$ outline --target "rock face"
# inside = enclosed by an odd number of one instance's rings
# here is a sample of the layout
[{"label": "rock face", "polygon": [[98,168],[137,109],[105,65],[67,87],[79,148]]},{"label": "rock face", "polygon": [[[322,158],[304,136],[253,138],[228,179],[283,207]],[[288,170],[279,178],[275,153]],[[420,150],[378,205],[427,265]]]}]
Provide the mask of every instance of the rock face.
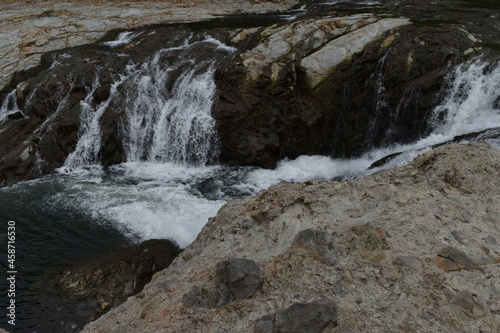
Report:
[{"label": "rock face", "polygon": [[401,143],[411,142],[430,132],[428,121],[430,112],[438,103],[448,69],[464,60],[477,40],[462,28],[414,26],[408,18],[383,18],[370,14],[358,14],[350,16],[295,21],[284,26],[275,26],[254,32],[241,30],[234,39],[243,47],[250,47],[244,42],[258,44],[248,51],[230,59],[217,75],[218,101],[213,112],[218,124],[221,145],[222,159],[230,164],[258,166],[272,168],[284,157],[294,158],[304,154],[330,154],[343,157],[353,157],[375,147],[396,142]]},{"label": "rock face", "polygon": [[[298,184],[282,183],[263,191],[257,196],[229,202],[208,223],[197,238],[169,268],[156,274],[140,295],[130,298],[123,304],[87,326],[82,332],[156,332],[164,330],[179,332],[209,331],[214,332],[361,332],[418,331],[467,332],[473,331],[496,332],[500,330],[500,248],[496,245],[500,237],[500,151],[485,143],[442,146],[420,156],[406,166],[344,183],[312,181]],[[263,276],[263,284],[246,296],[218,306],[206,307],[182,301],[195,290],[203,291],[204,295],[219,295],[221,262],[231,262],[232,258],[244,258],[258,266]],[[436,257],[454,261],[456,270],[446,270],[436,261]]]},{"label": "rock face", "polygon": [[[41,58],[39,67],[16,74],[10,85],[2,91],[3,105],[10,106],[9,112],[0,116],[0,185],[12,185],[19,181],[40,177],[59,168],[75,149],[83,128],[80,122],[84,109],[89,106],[96,115],[101,109],[96,131],[100,133],[99,143],[94,143],[92,163],[100,163],[105,167],[127,160],[123,133],[126,103],[111,97],[128,94],[123,87],[114,86],[118,77],[126,75],[129,64],[144,64],[158,49],[179,46],[185,38],[200,41],[208,35],[231,47],[232,56],[221,60],[219,53],[200,47],[194,50],[197,54],[196,63],[215,58],[219,59],[215,76],[217,88],[212,113],[216,123],[220,155],[218,162],[234,165],[253,165],[273,169],[279,160],[307,154],[333,155],[337,157],[355,157],[375,147],[399,143],[409,143],[429,133],[431,110],[440,102],[440,94],[446,75],[456,65],[479,53],[481,48],[494,42],[498,28],[493,16],[445,12],[451,17],[436,26],[426,24],[425,10],[416,14],[408,4],[398,17],[363,12],[349,15],[335,12],[295,14],[287,22],[275,16],[260,17],[242,16],[198,24],[139,28],[133,31],[135,38],[111,49],[108,44],[119,37],[117,30],[106,35],[107,45],[101,42],[41,55],[53,47],[32,52]],[[140,10],[132,10],[138,4],[118,6],[106,15],[128,18],[132,15],[143,15],[163,4],[154,2]],[[79,19],[77,14],[63,14],[56,9],[37,17],[47,24],[65,17]],[[194,20],[198,9],[180,7],[170,21]],[[295,1],[263,4],[250,3],[254,11],[265,10],[266,6],[281,8],[292,5]],[[181,76],[182,70],[173,71],[173,78],[163,89],[168,93],[172,88],[174,79]],[[151,21],[138,19],[129,29]],[[161,61],[167,63],[180,59],[178,55]],[[19,22],[14,14],[11,22]],[[122,26],[110,24],[107,28]],[[202,2],[200,8],[210,4]],[[38,48],[35,37],[34,50]]]}]

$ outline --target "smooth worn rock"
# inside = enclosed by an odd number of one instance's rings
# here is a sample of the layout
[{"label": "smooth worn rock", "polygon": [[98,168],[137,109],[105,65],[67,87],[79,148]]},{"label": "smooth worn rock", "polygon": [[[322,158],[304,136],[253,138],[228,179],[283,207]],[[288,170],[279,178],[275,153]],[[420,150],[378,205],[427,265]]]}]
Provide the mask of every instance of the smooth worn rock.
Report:
[{"label": "smooth worn rock", "polygon": [[337,66],[351,59],[356,53],[360,52],[369,44],[381,37],[389,30],[410,24],[409,20],[405,18],[397,19],[388,18],[370,22],[354,32],[350,32],[346,35],[333,40],[325,45],[317,51],[308,56],[303,58],[300,63],[301,69],[305,72],[306,82],[310,89],[314,89],[318,84],[322,83],[335,68]]},{"label": "smooth worn rock", "polygon": [[420,273],[424,272],[423,271],[423,267],[421,261],[417,259],[411,257],[409,256],[399,255],[392,261],[395,265],[408,267],[413,269]]},{"label": "smooth worn rock", "polygon": [[146,25],[170,22],[184,22],[205,20],[219,16],[237,13],[243,11],[250,13],[261,13],[286,9],[297,4],[295,0],[275,1],[198,1],[193,2],[177,1],[45,1],[31,1],[27,3],[4,1],[0,4],[1,9],[0,20],[0,91],[4,89],[16,72],[25,71],[38,65],[43,54],[52,51],[94,42],[103,37],[108,31],[118,29],[133,29]]},{"label": "smooth worn rock", "polygon": [[291,247],[297,249],[297,254],[299,255],[303,253],[306,256],[314,260],[317,260],[327,265],[335,265],[336,259],[337,261],[334,240],[333,236],[321,230],[307,229],[306,230],[299,232],[292,243]]}]

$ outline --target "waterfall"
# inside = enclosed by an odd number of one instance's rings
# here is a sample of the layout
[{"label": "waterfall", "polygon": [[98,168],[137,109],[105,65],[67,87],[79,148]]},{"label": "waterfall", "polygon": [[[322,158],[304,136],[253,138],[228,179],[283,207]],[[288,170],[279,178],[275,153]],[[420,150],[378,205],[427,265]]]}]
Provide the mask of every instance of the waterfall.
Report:
[{"label": "waterfall", "polygon": [[434,129],[433,134],[448,137],[474,132],[481,131],[489,128],[500,127],[500,62],[490,63],[481,59],[476,59],[459,67],[448,77],[448,87],[444,101],[434,109],[430,125]]},{"label": "waterfall", "polygon": [[127,77],[125,76],[120,76],[120,79],[114,82],[110,90],[110,96],[107,100],[100,104],[94,106],[93,99],[94,93],[98,86],[98,80],[96,79],[90,91],[80,103],[81,105],[81,122],[79,132],[79,139],[75,149],[67,158],[64,167],[71,169],[76,169],[80,167],[86,167],[99,163],[100,139],[100,126],[99,121],[102,116],[117,92],[117,87],[123,83]]},{"label": "waterfall", "polygon": [[23,115],[24,115],[20,109],[19,108],[17,102],[17,98],[16,91],[15,89],[9,93],[4,100],[1,106],[0,107],[0,122],[7,118],[9,115],[14,114],[19,112]]},{"label": "waterfall", "polygon": [[196,165],[205,165],[215,161],[218,155],[215,122],[211,116],[211,111],[215,87],[213,77],[215,69],[215,61],[199,61],[190,51],[193,46],[204,43],[219,51],[230,52],[235,50],[208,36],[205,40],[192,43],[185,41],[182,45],[161,50],[142,64],[129,64],[112,86],[109,98],[100,104],[96,104],[93,100],[94,91],[100,86],[97,78],[81,105],[81,121],[78,142],[76,148],[67,158],[63,170],[73,170],[99,164],[100,158],[101,135],[99,121],[106,110],[112,107],[114,112],[120,113],[121,119],[119,126],[127,162],[172,162]]},{"label": "waterfall", "polygon": [[[126,84],[126,95],[123,103],[128,106],[126,112],[126,118],[122,126],[122,133],[127,159],[130,163],[145,160],[151,162],[160,162],[173,161],[177,162],[204,165],[216,157],[214,144],[215,140],[215,123],[211,116],[212,101],[215,90],[213,79],[214,68],[212,63],[195,63],[191,60],[183,61],[162,69],[158,62],[161,57],[155,57],[152,61],[143,65]],[[175,82],[169,92],[165,87],[178,71],[178,68],[189,67]]]}]

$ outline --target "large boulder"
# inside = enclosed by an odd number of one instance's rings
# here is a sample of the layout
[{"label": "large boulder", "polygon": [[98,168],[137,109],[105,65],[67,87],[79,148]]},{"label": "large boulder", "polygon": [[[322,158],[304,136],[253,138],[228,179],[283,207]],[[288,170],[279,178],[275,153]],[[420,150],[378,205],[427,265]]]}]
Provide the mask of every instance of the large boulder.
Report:
[{"label": "large boulder", "polygon": [[[496,332],[500,329],[498,318],[500,299],[500,258],[498,218],[500,214],[500,151],[485,142],[471,144],[442,146],[419,156],[408,165],[363,178],[340,183],[312,181],[296,184],[282,182],[263,191],[259,195],[227,203],[169,268],[156,274],[139,297],[133,297],[86,327],[82,332],[157,332],[163,330],[178,332],[189,331],[225,332],[308,332],[307,327],[316,332],[355,332],[420,331],[465,332],[473,331]],[[263,284],[231,302],[218,303],[221,281],[218,271],[223,263],[231,262],[236,257],[257,264],[263,276]],[[233,276],[249,277],[239,273]]]}]

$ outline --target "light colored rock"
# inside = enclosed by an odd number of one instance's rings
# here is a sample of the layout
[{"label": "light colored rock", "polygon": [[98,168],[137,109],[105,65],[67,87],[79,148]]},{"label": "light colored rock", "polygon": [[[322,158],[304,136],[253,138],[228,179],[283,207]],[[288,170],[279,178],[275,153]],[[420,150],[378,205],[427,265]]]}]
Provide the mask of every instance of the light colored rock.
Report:
[{"label": "light colored rock", "polygon": [[[295,22],[286,25],[270,27],[261,32],[262,38],[262,42],[254,48],[241,55],[244,60],[243,63],[247,70],[247,79],[253,81],[257,79],[261,74],[264,68],[282,60],[288,61],[304,57],[334,38],[358,29],[364,25],[375,22],[377,20],[375,16],[370,14],[358,14],[356,15],[341,17],[329,17],[322,19],[313,19]],[[237,33],[233,40],[241,40],[243,31]]]},{"label": "light colored rock", "polygon": [[[209,220],[198,237],[187,249],[193,254],[188,262],[180,255],[169,268],[156,274],[139,298],[133,297],[95,322],[87,325],[83,332],[230,332],[268,331],[274,314],[297,304],[316,304],[327,300],[336,306],[336,328],[328,326],[324,332],[364,332],[413,331],[470,332],[474,331],[499,332],[498,310],[500,283],[499,247],[491,246],[489,254],[481,250],[488,235],[500,240],[500,151],[483,142],[476,144],[443,146],[418,157],[408,165],[364,178],[341,183],[335,182],[280,183],[253,197],[232,201],[221,208],[217,216]],[[222,306],[201,307],[184,303],[186,295],[216,296],[218,279],[216,273],[217,263],[232,257],[251,259],[261,268],[264,277],[263,286],[249,297]],[[440,250],[449,246],[461,248],[482,270],[463,270],[447,273],[435,265],[434,258]],[[400,262],[416,269],[415,273],[394,265],[393,260],[402,253],[406,254]],[[315,249],[331,248],[333,256],[327,263]],[[450,234],[454,229],[462,235],[462,245]],[[470,223],[460,221],[466,212]],[[418,262],[407,258],[418,258]]]},{"label": "light colored rock", "polygon": [[237,1],[222,0],[216,1],[201,0],[193,2],[177,1],[56,1],[33,2],[5,1],[0,2],[0,91],[8,84],[15,72],[26,70],[38,65],[42,54],[65,48],[93,42],[103,37],[106,32],[113,29],[133,29],[148,24],[182,22],[206,20],[223,15],[238,13],[260,13],[286,9],[297,4],[298,0],[272,1],[253,1],[249,0]]},{"label": "light colored rock", "polygon": [[300,66],[304,69],[310,88],[314,88],[325,79],[330,72],[337,66],[346,61],[350,60],[353,55],[363,50],[369,43],[382,37],[386,32],[399,27],[410,24],[410,20],[403,18],[385,18],[366,25],[354,31],[350,31],[346,34],[329,42],[318,51],[302,59]]}]

